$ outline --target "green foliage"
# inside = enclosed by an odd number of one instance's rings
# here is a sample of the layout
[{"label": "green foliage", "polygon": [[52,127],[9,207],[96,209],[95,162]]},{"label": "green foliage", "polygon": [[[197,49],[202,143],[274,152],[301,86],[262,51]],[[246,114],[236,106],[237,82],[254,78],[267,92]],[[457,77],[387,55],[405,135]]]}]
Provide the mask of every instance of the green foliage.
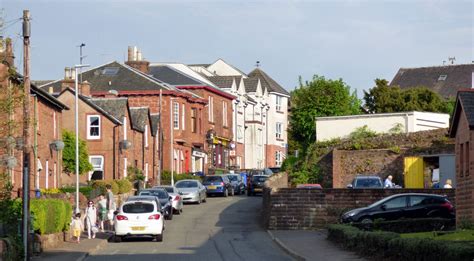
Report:
[{"label": "green foliage", "polygon": [[396,123],[389,131],[390,134],[399,134],[403,133],[403,124],[400,123]]},{"label": "green foliage", "polygon": [[400,154],[401,152],[401,148],[398,146],[393,146],[389,148],[389,150],[397,154]]},{"label": "green foliage", "polygon": [[30,209],[32,213],[33,219],[33,229],[40,234],[49,234],[56,233],[68,230],[71,219],[72,213],[72,207],[70,203],[62,200],[54,199],[32,199],[30,205]]},{"label": "green foliage", "polygon": [[419,219],[406,219],[390,221],[376,220],[370,225],[364,224],[354,223],[353,225],[359,228],[375,231],[380,231],[378,230],[400,233],[410,233],[432,231],[449,230],[453,230],[455,227],[455,219],[431,218],[421,218]]},{"label": "green foliage", "polygon": [[[64,188],[48,189],[41,189],[41,193],[44,194],[49,194],[68,193],[74,193],[76,192],[76,188],[74,187],[62,187]],[[93,189],[91,186],[88,186],[84,187],[79,187],[79,192],[83,194],[85,197],[90,198],[91,198],[91,194]]]},{"label": "green foliage", "polygon": [[128,166],[127,171],[127,179],[133,182],[138,181],[138,180],[143,181],[145,180],[145,176],[143,174],[142,170],[134,166]]},{"label": "green foliage", "polygon": [[335,116],[360,114],[360,101],[357,97],[355,91],[351,93],[350,87],[340,79],[336,80],[325,79],[324,77],[315,75],[312,80],[304,83],[300,80],[300,86],[291,92],[291,106],[292,114],[289,125],[289,144],[293,144],[294,148],[289,148],[292,150],[298,149],[304,154],[308,145],[315,141],[315,117],[328,116]]},{"label": "green foliage", "polygon": [[349,135],[349,139],[356,140],[357,140],[374,137],[378,135],[377,134],[376,132],[369,129],[367,125],[364,125],[364,126],[357,128],[352,132]]},{"label": "green foliage", "polygon": [[281,166],[281,170],[284,171],[292,170],[295,166],[298,161],[298,158],[290,155],[291,156],[287,156],[287,157],[283,162]]},{"label": "green foliage", "polygon": [[123,194],[128,193],[131,191],[132,191],[133,187],[132,183],[127,179],[124,179],[120,180],[116,180],[115,182],[118,186],[119,190],[118,191],[119,194]]},{"label": "green foliage", "polygon": [[399,234],[391,232],[381,232],[383,231],[370,232],[362,231],[354,227],[347,225],[330,225],[328,228],[328,239],[341,244],[345,247],[375,259],[402,260],[471,260],[474,255],[474,245],[469,243],[442,241],[436,241],[431,239],[421,238],[402,238]]},{"label": "green foliage", "polygon": [[369,92],[364,91],[364,96],[365,106],[370,113],[385,113],[396,112],[415,111],[440,112],[452,114],[455,102],[452,98],[447,100],[443,98],[438,94],[431,90],[423,86],[403,90],[396,86],[388,86],[388,81],[384,79],[375,79],[375,84],[376,86],[369,90]]},{"label": "green foliage", "polygon": [[[70,173],[75,173],[75,151],[76,153],[75,144],[75,138],[76,140],[75,134],[67,130],[63,130],[62,135],[65,146],[63,150],[63,167],[65,172]],[[89,157],[86,143],[83,139],[79,139],[79,172],[81,175],[88,172],[93,170],[93,166],[89,161]]]},{"label": "green foliage", "polygon": [[119,193],[119,188],[118,184],[114,181],[109,181],[111,180],[106,181],[102,180],[94,180],[91,185],[94,190],[99,190],[99,194],[105,194],[106,192],[106,185],[109,184],[111,185],[111,190],[114,195],[120,194]]},{"label": "green foliage", "polygon": [[[173,176],[175,184],[178,180],[191,179],[201,180],[201,177],[188,174],[178,174],[174,173]],[[171,173],[168,171],[163,171],[161,175],[161,184],[164,185],[170,185],[171,183]]]}]

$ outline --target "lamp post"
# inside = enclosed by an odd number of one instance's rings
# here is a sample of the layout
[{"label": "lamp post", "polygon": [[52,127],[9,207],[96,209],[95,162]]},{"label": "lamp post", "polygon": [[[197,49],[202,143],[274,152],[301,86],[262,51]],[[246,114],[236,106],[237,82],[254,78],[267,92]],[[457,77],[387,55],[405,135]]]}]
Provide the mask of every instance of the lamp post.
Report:
[{"label": "lamp post", "polygon": [[[173,101],[177,99],[175,98],[170,98],[170,145],[171,145],[170,149],[170,153],[171,173],[171,185],[174,186],[174,175],[173,177],[174,171],[174,146],[173,148],[174,142],[174,126],[173,113],[174,115],[173,107],[174,103]],[[179,118],[178,120],[179,123]],[[179,117],[179,113],[178,116]]]},{"label": "lamp post", "polygon": [[76,183],[76,195],[75,202],[76,206],[75,213],[79,213],[80,212],[79,205],[79,144],[78,111],[78,69],[86,67],[89,67],[89,65],[85,65],[81,64],[80,65],[76,65],[74,66],[75,72],[75,137],[75,161]]}]

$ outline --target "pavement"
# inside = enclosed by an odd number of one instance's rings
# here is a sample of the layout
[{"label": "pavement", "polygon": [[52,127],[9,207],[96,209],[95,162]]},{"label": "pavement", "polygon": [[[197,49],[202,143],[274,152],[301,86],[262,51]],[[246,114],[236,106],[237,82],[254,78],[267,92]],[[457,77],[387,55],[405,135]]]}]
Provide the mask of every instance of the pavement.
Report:
[{"label": "pavement", "polygon": [[44,251],[41,255],[33,257],[34,260],[49,261],[64,261],[62,260],[80,261],[85,260],[89,255],[94,253],[102,248],[106,245],[111,234],[103,233],[98,232],[95,239],[88,239],[83,232],[80,243],[78,243],[74,240],[75,241],[64,242],[57,248]]},{"label": "pavement", "polygon": [[325,261],[323,260],[340,261],[361,261],[365,259],[352,252],[342,249],[327,239],[327,231],[323,230],[314,231],[296,230],[268,230],[267,232],[277,245],[283,249],[288,254],[297,260],[318,260]]}]

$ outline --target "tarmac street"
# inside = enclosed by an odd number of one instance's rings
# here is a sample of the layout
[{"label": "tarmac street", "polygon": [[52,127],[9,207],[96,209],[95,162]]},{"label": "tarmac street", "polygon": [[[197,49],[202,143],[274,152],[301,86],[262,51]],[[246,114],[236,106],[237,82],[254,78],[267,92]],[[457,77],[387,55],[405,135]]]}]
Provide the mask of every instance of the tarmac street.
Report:
[{"label": "tarmac street", "polygon": [[175,261],[182,260],[223,260],[228,261],[239,260],[291,260],[293,259],[280,249],[272,240],[268,234],[260,225],[260,218],[262,202],[262,197],[235,196],[226,198],[220,197],[209,197],[207,203],[186,205],[182,215],[175,215],[172,221],[166,221],[166,228],[163,242],[156,242],[146,238],[136,238],[126,239],[120,243],[108,242],[106,246],[88,256],[86,260],[134,260],[138,261],[151,260],[171,260]]}]

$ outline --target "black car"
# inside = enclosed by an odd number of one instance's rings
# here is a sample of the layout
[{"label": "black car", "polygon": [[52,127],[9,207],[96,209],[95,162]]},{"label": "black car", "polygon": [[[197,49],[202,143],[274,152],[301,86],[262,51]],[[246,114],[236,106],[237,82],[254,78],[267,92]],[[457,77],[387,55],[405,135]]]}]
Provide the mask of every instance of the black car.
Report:
[{"label": "black car", "polygon": [[233,187],[235,194],[239,194],[237,195],[243,194],[245,193],[246,187],[242,178],[241,175],[237,174],[226,174],[227,177],[231,183]]},{"label": "black car", "polygon": [[165,219],[172,220],[173,216],[173,214],[172,201],[171,203],[172,198],[165,189],[161,189],[155,188],[157,189],[151,189],[141,190],[139,194],[139,196],[144,196],[149,195],[157,197],[159,199],[165,218]]},{"label": "black car", "polygon": [[251,177],[250,178],[249,184],[247,190],[247,195],[249,196],[253,196],[257,193],[262,193],[263,191],[263,187],[265,182],[268,178],[268,176],[266,175],[255,175]]},{"label": "black car", "polygon": [[362,175],[357,175],[353,180],[347,187],[347,188],[360,189],[380,189],[384,188],[382,179],[378,176]]},{"label": "black car", "polygon": [[367,207],[351,210],[345,213],[341,217],[341,222],[346,223],[360,222],[363,223],[372,223],[375,219],[394,220],[405,218],[409,219],[422,218],[442,218],[455,219],[455,211],[453,206],[445,196],[431,194],[407,193],[405,194],[398,194],[390,196],[378,201]]},{"label": "black car", "polygon": [[219,194],[225,197],[229,195],[233,196],[235,193],[234,189],[231,183],[228,178],[224,175],[213,175],[209,176],[205,176],[202,183],[206,188],[207,192],[206,190],[207,195]]}]

